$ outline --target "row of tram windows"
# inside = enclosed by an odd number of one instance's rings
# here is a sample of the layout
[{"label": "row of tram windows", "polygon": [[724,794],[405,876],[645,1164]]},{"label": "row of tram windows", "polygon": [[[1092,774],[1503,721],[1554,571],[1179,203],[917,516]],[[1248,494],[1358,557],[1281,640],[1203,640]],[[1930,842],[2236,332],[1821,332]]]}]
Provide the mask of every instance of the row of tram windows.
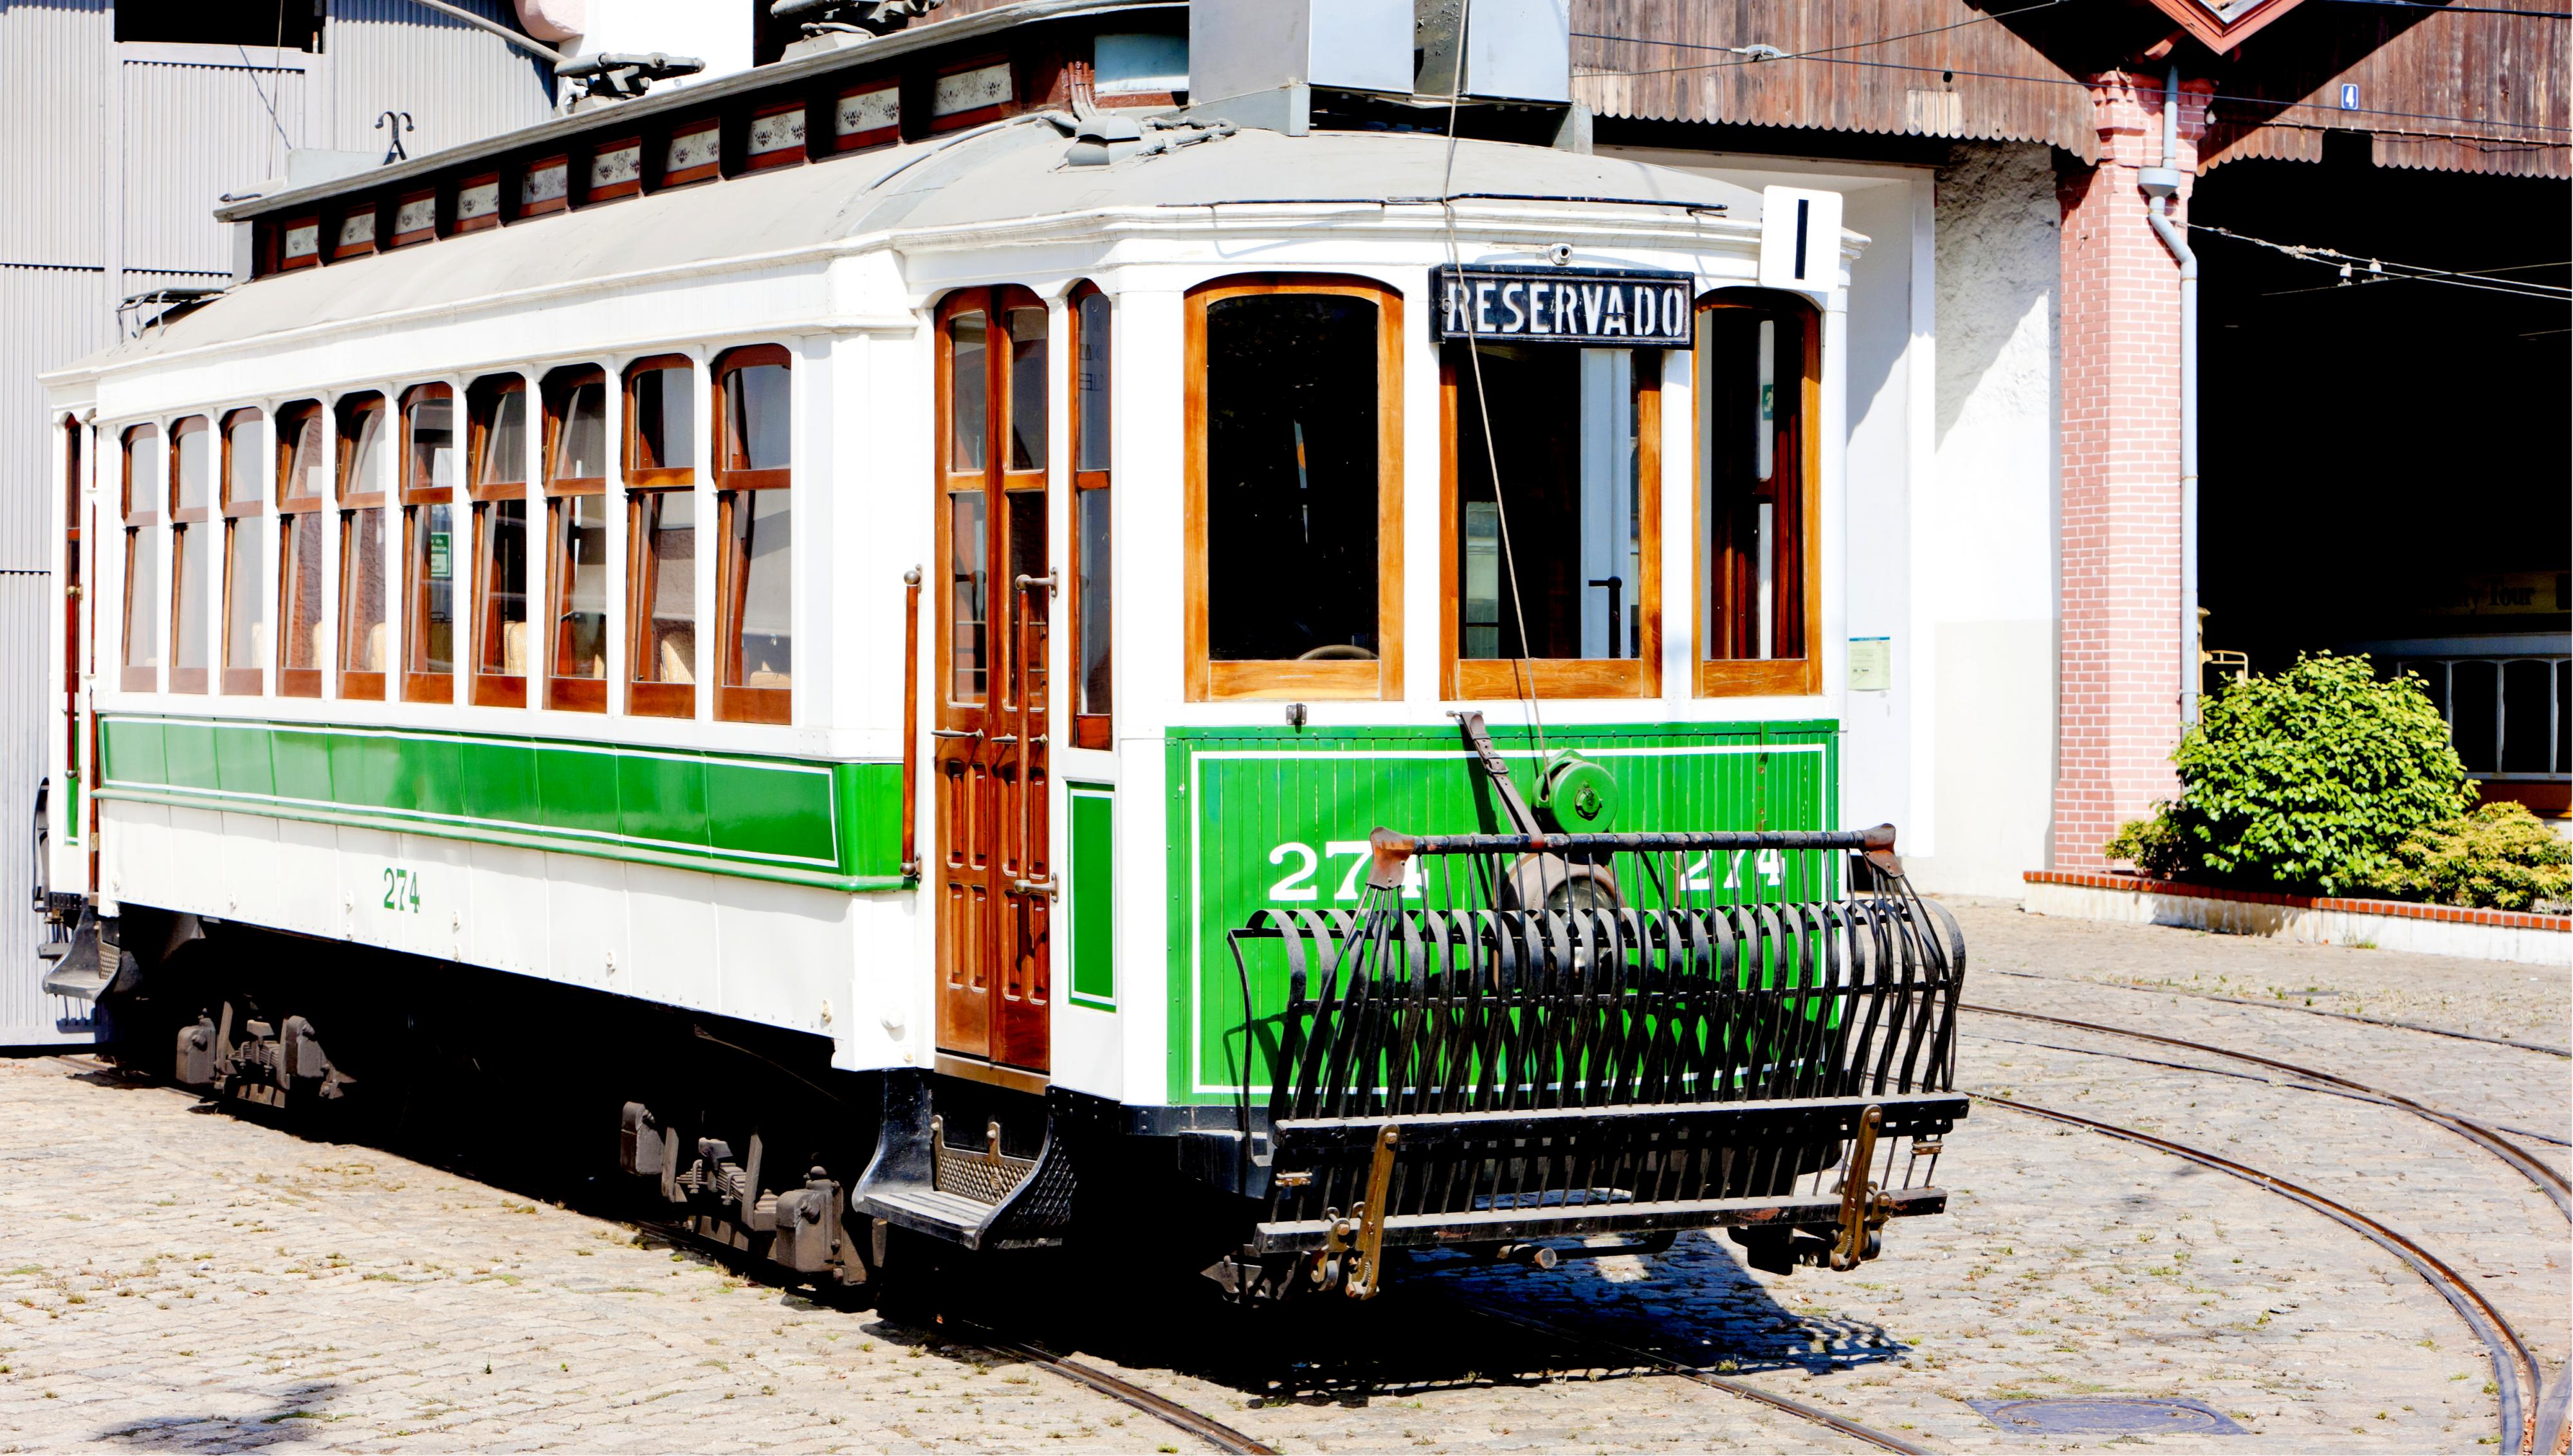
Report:
[{"label": "row of tram windows", "polygon": [[[321,696],[329,656],[340,698],[605,711],[610,672],[623,673],[625,710],[646,716],[695,717],[702,683],[716,719],[787,723],[793,685],[791,357],[779,346],[730,350],[704,373],[685,356],[642,358],[611,378],[597,366],[481,376],[458,393],[442,381],[284,404],[270,421],[257,407],[129,426],[121,436],[125,577],[121,686],[130,691],[261,694],[270,668],[281,696]],[[697,557],[708,535],[714,554],[713,632],[701,652]],[[625,511],[625,590],[612,592],[608,513]],[[711,521],[699,488],[699,429],[710,429]],[[622,596],[624,648],[612,664],[608,614]],[[622,428],[618,488],[610,488],[609,429]],[[336,579],[326,569],[325,532],[335,535]]]},{"label": "row of tram windows", "polygon": [[[1189,295],[1190,478],[1188,685],[1190,697],[1399,697],[1401,690],[1401,412],[1402,296],[1367,280],[1300,277],[1219,281]],[[1445,698],[1661,696],[1662,570],[1665,352],[1483,339],[1440,344],[1440,683]],[[1693,694],[1813,694],[1821,689],[1811,630],[1819,602],[1815,565],[1820,317],[1801,297],[1725,289],[1697,303],[1693,353],[1695,568]]]},{"label": "row of tram windows", "polygon": [[[329,652],[339,697],[604,711],[615,672],[628,713],[786,723],[793,685],[791,360],[781,347],[720,354],[704,371],[683,355],[645,357],[611,375],[587,365],[375,392],[142,424],[123,432],[125,689],[258,694],[320,696]],[[1185,643],[1189,697],[1394,698],[1401,694],[1401,294],[1367,280],[1298,276],[1218,280],[1188,295]],[[1441,687],[1450,698],[1660,696],[1665,353],[1487,341],[1439,345]],[[955,712],[1044,710],[1055,598],[1070,614],[1073,743],[1110,744],[1110,299],[1085,283],[1068,295],[1070,562],[1058,573],[1047,546],[1052,310],[1029,290],[960,290],[938,308],[941,699]],[[1795,296],[1727,289],[1698,301],[1693,355],[1695,545],[1693,692],[1701,696],[1819,692],[1812,640],[1820,318]],[[613,589],[608,514],[624,511],[622,590]],[[711,611],[699,602],[699,542],[713,550]],[[622,607],[621,651],[607,622]]]}]

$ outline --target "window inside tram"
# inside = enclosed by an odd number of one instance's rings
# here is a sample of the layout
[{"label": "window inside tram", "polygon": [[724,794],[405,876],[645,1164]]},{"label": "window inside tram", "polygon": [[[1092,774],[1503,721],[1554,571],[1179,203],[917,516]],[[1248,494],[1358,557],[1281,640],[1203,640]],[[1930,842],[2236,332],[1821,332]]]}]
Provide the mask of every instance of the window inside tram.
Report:
[{"label": "window inside tram", "polygon": [[192,415],[173,426],[172,549],[172,654],[169,690],[176,692],[206,692],[211,655],[209,576],[216,463],[214,437],[207,418]]},{"label": "window inside tram", "polygon": [[529,652],[527,583],[526,394],[522,380],[512,374],[476,380],[469,391],[472,456],[470,488],[476,557],[473,568],[476,597],[473,703],[489,706],[523,706]]},{"label": "window inside tram", "polygon": [[1819,661],[1809,651],[1808,623],[1815,606],[1812,548],[1816,488],[1812,425],[1819,374],[1817,320],[1810,305],[1792,296],[1731,289],[1700,305],[1697,350],[1700,521],[1700,692],[1819,692]]},{"label": "window inside tram", "polygon": [[1193,328],[1203,330],[1202,440],[1192,441],[1205,523],[1192,565],[1191,688],[1194,697],[1257,696],[1371,697],[1400,693],[1394,649],[1399,630],[1398,415],[1395,298],[1368,285],[1249,284],[1213,285],[1193,297]]},{"label": "window inside tram", "polygon": [[262,516],[268,492],[269,461],[265,457],[261,413],[256,409],[237,409],[225,416],[223,440],[224,472],[223,509],[225,546],[223,692],[256,694],[263,690],[263,666],[268,659],[269,587]]},{"label": "window inside tram", "polygon": [[792,661],[791,380],[787,351],[771,345],[732,351],[716,363],[719,422],[715,463],[722,557],[719,562],[717,639],[720,649],[717,716],[733,721],[789,722]]},{"label": "window inside tram", "polygon": [[338,496],[341,507],[339,692],[346,698],[383,699],[390,652],[386,570],[386,490],[382,446],[386,415],[384,396],[367,392],[342,399],[337,409],[340,439]]},{"label": "window inside tram", "polygon": [[547,706],[601,712],[605,706],[607,585],[605,378],[599,369],[559,369],[546,378],[545,492],[549,548],[547,581],[551,600]]},{"label": "window inside tram", "polygon": [[455,604],[455,555],[453,535],[453,501],[457,472],[453,398],[444,384],[415,386],[406,401],[405,493],[407,682],[405,696],[417,700],[451,701],[453,693]]},{"label": "window inside tram", "polygon": [[319,695],[325,591],[322,552],[328,459],[323,409],[316,400],[287,405],[277,416],[277,508],[279,513],[278,692],[290,696]]},{"label": "window inside tram", "polygon": [[687,717],[693,715],[696,674],[696,541],[694,364],[683,357],[667,356],[638,361],[625,375],[626,427],[623,472],[628,492],[628,710],[641,715]]},{"label": "window inside tram", "polygon": [[1658,588],[1659,354],[1635,350],[1455,341],[1443,347],[1442,389],[1454,483],[1450,506],[1455,559],[1448,564],[1455,661],[1449,692],[1457,697],[1645,695],[1657,690]]},{"label": "window inside tram", "polygon": [[149,424],[128,428],[123,437],[123,514],[125,539],[123,688],[132,691],[156,691],[162,658],[160,592],[162,511],[166,490],[166,457],[159,429]]}]

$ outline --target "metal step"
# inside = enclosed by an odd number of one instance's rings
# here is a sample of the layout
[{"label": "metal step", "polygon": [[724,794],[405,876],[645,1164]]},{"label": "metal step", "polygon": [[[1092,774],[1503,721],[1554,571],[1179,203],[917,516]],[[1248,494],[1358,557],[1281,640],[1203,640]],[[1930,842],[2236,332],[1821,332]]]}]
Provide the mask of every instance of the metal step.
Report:
[{"label": "metal step", "polygon": [[982,1235],[999,1210],[997,1205],[919,1185],[882,1184],[870,1188],[860,1199],[864,1211],[898,1225],[970,1247],[979,1247]]},{"label": "metal step", "polygon": [[[919,1073],[886,1076],[884,1112],[876,1154],[854,1191],[853,1206],[872,1217],[971,1249],[1033,1247],[1061,1243],[1068,1222],[1074,1182],[1070,1153],[1061,1140],[1056,1105],[1049,1098],[1046,1141],[1033,1163],[994,1154],[980,1160],[962,1149],[942,1148],[929,1081]],[[959,1177],[959,1164],[969,1164],[973,1177]]]}]

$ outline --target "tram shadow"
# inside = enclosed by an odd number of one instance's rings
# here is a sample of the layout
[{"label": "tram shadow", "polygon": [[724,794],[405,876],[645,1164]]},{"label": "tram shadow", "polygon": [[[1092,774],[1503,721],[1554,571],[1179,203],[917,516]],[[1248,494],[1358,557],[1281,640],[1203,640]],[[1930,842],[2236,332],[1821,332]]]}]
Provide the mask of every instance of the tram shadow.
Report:
[{"label": "tram shadow", "polygon": [[1561,1379],[1612,1379],[1660,1373],[1663,1361],[1722,1374],[1796,1369],[1816,1376],[1909,1357],[1912,1348],[1881,1326],[1832,1314],[1817,1306],[1791,1310],[1737,1260],[1723,1237],[1691,1234],[1660,1255],[1570,1258],[1549,1272],[1435,1252],[1412,1257],[1372,1302],[1320,1297],[1272,1307],[1236,1308],[1195,1275],[1032,1261],[1012,1280],[1010,1297],[952,1287],[940,1302],[962,1318],[1134,1369],[1159,1368],[1231,1386],[1260,1401],[1354,1405],[1451,1388],[1540,1384]]}]

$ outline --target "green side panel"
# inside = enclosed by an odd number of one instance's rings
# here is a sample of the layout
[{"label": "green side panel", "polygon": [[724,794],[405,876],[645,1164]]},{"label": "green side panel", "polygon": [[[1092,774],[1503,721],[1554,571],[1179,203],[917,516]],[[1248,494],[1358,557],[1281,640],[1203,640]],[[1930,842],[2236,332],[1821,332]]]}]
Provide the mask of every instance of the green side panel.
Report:
[{"label": "green side panel", "polygon": [[207,724],[172,722],[163,731],[163,751],[169,783],[174,787],[211,791],[221,788],[215,742],[215,730]]},{"label": "green side panel", "polygon": [[704,848],[708,845],[703,763],[694,757],[626,754],[616,756],[618,831],[627,838],[670,846]]},{"label": "green side panel", "polygon": [[545,823],[536,792],[535,753],[524,741],[476,739],[451,744],[459,780],[461,812],[467,818],[488,823],[538,826]]},{"label": "green side panel", "polygon": [[715,758],[705,764],[706,794],[712,841],[719,851],[784,861],[837,864],[838,856],[831,804],[832,777],[826,768],[806,769]]},{"label": "green side panel", "polygon": [[514,736],[122,716],[101,719],[106,782],[99,797],[212,807],[633,861],[855,891],[900,888],[901,773],[899,764],[835,762],[557,741]]},{"label": "green side panel", "polygon": [[1114,795],[1109,789],[1073,784],[1069,794],[1071,872],[1070,877],[1073,982],[1070,998],[1073,1003],[1108,1009],[1115,1006]]},{"label": "green side panel", "polygon": [[844,763],[833,765],[836,778],[835,794],[841,806],[840,842],[853,857],[855,873],[864,878],[903,879],[900,827],[903,808],[901,764],[884,762]]},{"label": "green side panel", "polygon": [[280,728],[271,737],[270,752],[273,768],[275,793],[280,799],[315,804],[333,803],[333,770],[330,735],[324,733]]},{"label": "green side panel", "polygon": [[576,832],[586,836],[615,836],[620,826],[618,755],[585,748],[546,746],[532,752],[541,822],[549,828]]},{"label": "green side panel", "polygon": [[[1362,889],[1368,835],[1380,826],[1417,834],[1499,833],[1507,822],[1455,730],[1448,728],[1352,728],[1281,733],[1242,729],[1175,730],[1168,742],[1171,915],[1171,1089],[1179,1101],[1225,1101],[1244,1084],[1243,981],[1272,1022],[1288,994],[1286,949],[1276,941],[1245,942],[1241,968],[1226,935],[1265,907],[1326,911],[1355,907]],[[1620,796],[1614,831],[1806,830],[1831,827],[1837,801],[1837,725],[1828,722],[1638,725],[1549,730],[1545,750],[1576,749],[1613,772]],[[1524,797],[1534,800],[1534,771],[1544,758],[1525,729],[1495,727],[1492,734]],[[1716,866],[1710,872],[1737,898],[1771,898],[1755,865]],[[1274,1035],[1262,1034],[1248,1050],[1250,1086],[1265,1089]]]}]

